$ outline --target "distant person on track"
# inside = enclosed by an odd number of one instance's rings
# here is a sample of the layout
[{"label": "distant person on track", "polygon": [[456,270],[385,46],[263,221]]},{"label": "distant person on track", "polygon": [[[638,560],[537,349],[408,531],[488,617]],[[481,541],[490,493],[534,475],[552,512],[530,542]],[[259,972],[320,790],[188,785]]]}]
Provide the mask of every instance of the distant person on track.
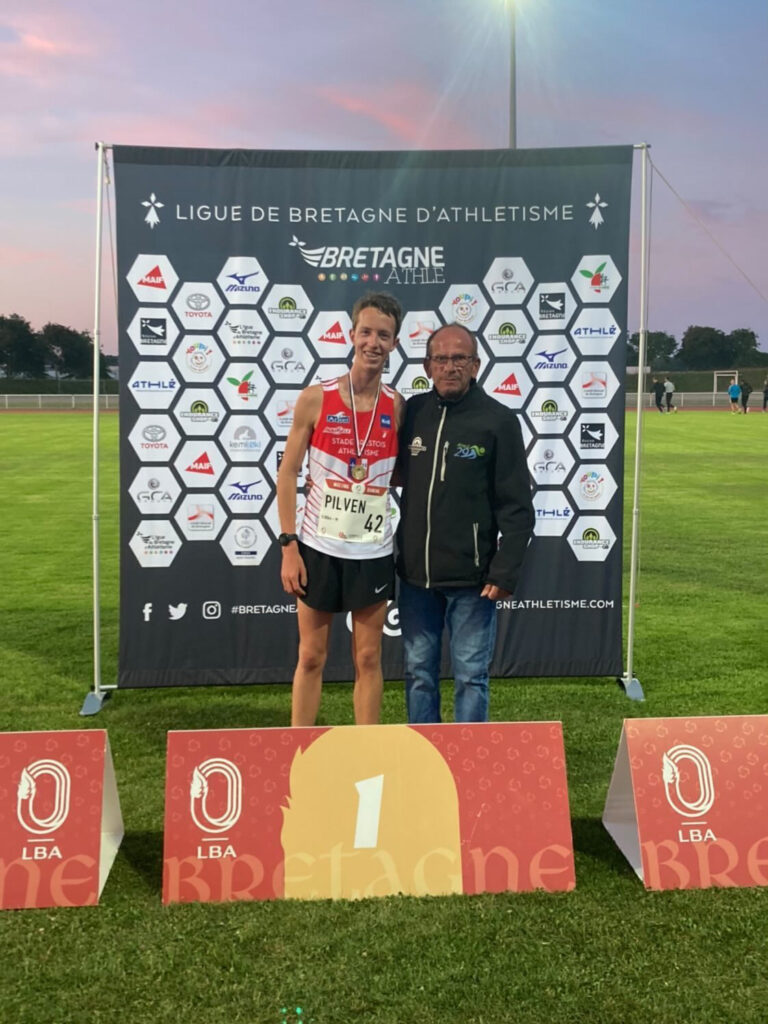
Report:
[{"label": "distant person on track", "polygon": [[675,390],[675,386],[668,376],[665,376],[663,384],[664,388],[666,403],[666,408],[668,413],[673,412],[677,412],[677,408],[672,405],[672,400]]},{"label": "distant person on track", "polygon": [[731,378],[728,389],[728,393],[731,405],[731,410],[732,414],[736,414],[740,412],[739,406],[739,402],[741,395],[741,389],[735,378]]},{"label": "distant person on track", "polygon": [[748,411],[748,403],[749,397],[752,392],[752,387],[747,380],[742,380],[741,385],[741,402],[744,414],[746,415]]},{"label": "distant person on track", "polygon": [[762,409],[763,413],[768,412],[768,376],[764,379],[763,386],[763,404]]},{"label": "distant person on track", "polygon": [[654,395],[656,407],[660,413],[664,412],[662,404],[662,400],[665,393],[665,387],[663,382],[658,380],[656,377],[652,377],[652,382],[651,393]]}]

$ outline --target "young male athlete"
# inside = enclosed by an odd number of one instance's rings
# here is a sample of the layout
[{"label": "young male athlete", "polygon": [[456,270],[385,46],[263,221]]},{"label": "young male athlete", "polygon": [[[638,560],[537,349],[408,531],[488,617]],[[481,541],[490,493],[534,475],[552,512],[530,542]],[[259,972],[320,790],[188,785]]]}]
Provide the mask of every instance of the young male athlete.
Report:
[{"label": "young male athlete", "polygon": [[[393,537],[389,509],[389,485],[397,454],[397,433],[405,402],[380,379],[388,357],[397,343],[403,310],[394,298],[384,293],[370,293],[357,301],[352,312],[353,363],[347,375],[305,388],[299,396],[276,483],[282,550],[281,581],[286,592],[298,598],[299,655],[292,688],[292,726],[314,725],[319,707],[333,613],[350,611],[352,615],[352,654],[355,674],[353,700],[357,724],[375,724],[379,718],[382,689],[381,644],[388,599],[394,597]],[[296,485],[308,451],[311,485],[300,529],[296,533]]]}]

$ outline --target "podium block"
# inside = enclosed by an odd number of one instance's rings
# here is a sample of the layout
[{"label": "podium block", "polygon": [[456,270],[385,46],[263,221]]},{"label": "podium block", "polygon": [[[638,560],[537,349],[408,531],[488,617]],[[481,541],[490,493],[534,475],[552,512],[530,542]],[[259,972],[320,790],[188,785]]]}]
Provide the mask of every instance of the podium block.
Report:
[{"label": "podium block", "polygon": [[0,733],[0,907],[4,909],[62,906],[81,906],[97,904],[123,836],[123,826],[108,737],[104,730]]},{"label": "podium block", "polygon": [[404,893],[412,895],[573,889],[575,881],[562,730],[559,722],[408,725],[172,732],[168,734],[163,902],[249,900],[283,898],[360,898]]},{"label": "podium block", "polygon": [[654,890],[768,885],[768,716],[731,716],[625,720],[603,815],[603,824],[647,888]]}]

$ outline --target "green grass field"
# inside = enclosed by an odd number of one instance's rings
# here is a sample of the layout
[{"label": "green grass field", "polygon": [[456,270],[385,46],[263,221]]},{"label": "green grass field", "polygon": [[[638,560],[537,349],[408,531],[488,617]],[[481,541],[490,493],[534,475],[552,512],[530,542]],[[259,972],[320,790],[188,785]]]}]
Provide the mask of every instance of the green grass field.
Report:
[{"label": "green grass field", "polygon": [[[561,719],[564,724],[578,887],[571,893],[337,902],[161,906],[161,875],[165,733],[171,729],[289,724],[288,687],[120,691],[94,719],[77,714],[92,680],[91,579],[90,416],[0,413],[0,511],[2,515],[0,653],[0,730],[108,728],[127,833],[98,908],[0,913],[0,1021],[10,1024],[226,1024],[368,1024],[504,1024],[768,1022],[768,889],[647,893],[603,829],[600,820],[623,717],[768,713],[768,573],[765,566],[767,416],[703,412],[644,416],[640,562],[634,667],[647,701],[631,703],[612,679],[530,679],[493,684],[492,717],[501,720]],[[101,426],[102,647],[105,683],[114,680],[117,658],[117,416],[104,415]],[[341,724],[351,721],[350,687],[336,684],[324,696],[323,720]],[[386,685],[384,721],[403,721],[403,700],[399,684]],[[631,460],[628,452],[627,538],[631,511]],[[628,417],[627,436],[633,444],[634,418]]]}]

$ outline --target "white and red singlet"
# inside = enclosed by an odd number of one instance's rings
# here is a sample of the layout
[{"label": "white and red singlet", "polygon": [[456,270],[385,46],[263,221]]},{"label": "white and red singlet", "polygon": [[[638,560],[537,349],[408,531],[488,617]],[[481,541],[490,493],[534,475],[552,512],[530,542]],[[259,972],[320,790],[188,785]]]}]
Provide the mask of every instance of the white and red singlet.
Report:
[{"label": "white and red singlet", "polygon": [[381,383],[373,411],[358,412],[349,407],[342,400],[337,379],[322,382],[323,393],[320,414],[309,444],[309,473],[312,483],[299,533],[302,542],[326,554],[353,559],[377,558],[392,553],[393,537],[389,486],[398,451],[394,390]]}]

